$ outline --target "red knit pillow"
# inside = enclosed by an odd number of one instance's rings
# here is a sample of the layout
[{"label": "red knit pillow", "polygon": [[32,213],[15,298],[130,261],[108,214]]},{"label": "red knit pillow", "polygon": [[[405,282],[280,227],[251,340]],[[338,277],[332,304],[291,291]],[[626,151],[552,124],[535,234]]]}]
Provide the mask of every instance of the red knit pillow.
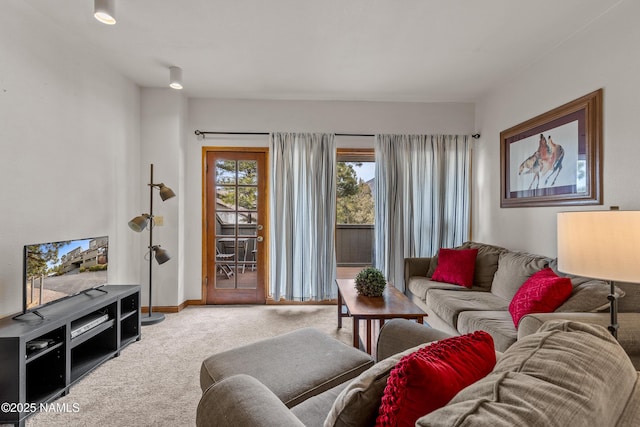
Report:
[{"label": "red knit pillow", "polygon": [[376,426],[414,426],[417,419],[445,405],[462,389],[487,375],[493,368],[496,362],[493,340],[489,334],[483,331],[478,331],[470,334],[449,338],[434,343],[402,358],[391,372],[383,395]]},{"label": "red knit pillow", "polygon": [[545,268],[529,277],[516,293],[513,298],[509,306],[509,311],[512,317],[516,329],[520,320],[524,315],[532,313],[547,313],[552,312],[566,301],[572,293],[571,279],[558,277],[551,268]]},{"label": "red knit pillow", "polygon": [[473,283],[475,265],[478,249],[451,249],[441,248],[439,251],[437,266],[431,278],[434,281],[456,284],[471,288]]}]

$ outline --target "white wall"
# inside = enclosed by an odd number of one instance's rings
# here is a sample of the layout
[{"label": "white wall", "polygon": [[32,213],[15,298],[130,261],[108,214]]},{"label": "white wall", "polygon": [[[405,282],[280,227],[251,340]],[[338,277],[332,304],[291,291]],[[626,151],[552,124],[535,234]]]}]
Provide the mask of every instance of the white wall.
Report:
[{"label": "white wall", "polygon": [[131,177],[136,176],[140,161],[139,144],[140,98],[138,87],[94,57],[87,46],[83,47],[28,6],[20,2],[6,2],[0,15],[0,179],[2,183],[0,213],[0,316],[20,311],[22,302],[22,247],[26,244],[103,235],[110,236],[109,281],[113,283],[140,283],[138,265],[131,262],[138,251],[132,252],[135,236],[127,231],[126,223],[140,197],[139,187],[131,185]]},{"label": "white wall", "polygon": [[[216,136],[201,140],[194,135],[194,130],[213,131],[265,132],[276,131],[355,133],[416,133],[469,134],[474,133],[474,103],[391,103],[367,102],[222,100],[191,98],[188,102],[188,125],[186,129],[185,163],[184,256],[184,279],[185,299],[201,299],[202,242],[202,147],[219,145],[242,146],[268,146],[267,136],[247,137]],[[373,138],[338,137],[336,143],[341,147],[373,147]]]},{"label": "white wall", "polygon": [[[132,216],[149,212],[150,195],[149,190],[150,164],[154,164],[154,184],[163,183],[175,192],[177,196],[163,202],[159,196],[159,190],[153,190],[153,204],[154,216],[163,216],[163,225],[153,227],[153,245],[159,245],[171,255],[171,260],[161,265],[152,260],[153,288],[152,302],[154,306],[176,306],[184,302],[183,277],[183,255],[181,238],[184,225],[182,220],[184,205],[184,194],[183,148],[185,136],[184,123],[186,101],[181,92],[168,88],[142,88],[141,139],[141,153],[139,186],[143,191],[143,196],[140,201],[139,212]],[[140,267],[142,274],[142,306],[148,306],[148,280],[149,262],[142,257]],[[140,254],[148,253],[149,233],[145,231],[138,236]]]},{"label": "white wall", "polygon": [[[640,115],[640,28],[637,24],[637,18],[640,14],[640,1],[624,1],[578,34],[489,94],[477,104],[476,128],[483,134],[475,152],[474,169],[473,236],[475,240],[552,256],[556,256],[556,212],[571,210],[606,209],[613,204],[625,210],[640,210],[640,191],[637,183],[640,154],[639,132],[636,123]],[[604,88],[603,143],[603,206],[581,207],[558,207],[500,208],[500,154],[499,135],[501,131],[593,91],[599,88]]]}]

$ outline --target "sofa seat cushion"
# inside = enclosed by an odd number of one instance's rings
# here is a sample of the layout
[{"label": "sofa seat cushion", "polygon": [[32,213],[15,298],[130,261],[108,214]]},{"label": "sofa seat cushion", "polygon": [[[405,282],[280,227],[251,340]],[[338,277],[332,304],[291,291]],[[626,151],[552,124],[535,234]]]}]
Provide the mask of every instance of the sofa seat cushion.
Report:
[{"label": "sofa seat cushion", "polygon": [[416,296],[425,303],[428,290],[437,289],[459,291],[469,291],[469,289],[463,286],[441,282],[433,281],[425,277],[419,276],[414,276],[409,279],[407,286],[408,291]]},{"label": "sofa seat cushion", "polygon": [[551,260],[550,258],[519,252],[502,252],[499,257],[498,265],[491,288],[492,293],[510,302],[513,297],[521,286],[530,276],[548,266]]},{"label": "sofa seat cushion", "polygon": [[476,426],[480,425],[503,426],[614,426],[621,419],[632,396],[637,379],[637,373],[623,350],[607,330],[598,326],[566,321],[546,322],[536,334],[525,337],[514,344],[499,360],[492,373],[458,393],[448,405],[418,420],[417,426]]},{"label": "sofa seat cushion", "polygon": [[486,331],[492,336],[496,350],[502,352],[506,351],[517,339],[517,331],[513,323],[512,317],[508,311],[466,311],[459,314],[458,319],[458,331],[462,334],[471,333],[477,331]]},{"label": "sofa seat cushion", "polygon": [[509,302],[489,292],[475,291],[462,292],[447,290],[432,290],[427,293],[427,298],[426,303],[429,307],[435,313],[442,319],[453,326],[457,329],[458,315],[464,311],[485,311],[489,310],[494,311],[504,310],[508,313]]},{"label": "sofa seat cushion", "polygon": [[291,412],[306,426],[322,426],[334,403],[339,394],[351,383],[347,381],[339,385],[312,397],[291,408]]},{"label": "sofa seat cushion", "polygon": [[202,389],[206,390],[210,385],[236,374],[247,374],[257,379],[269,389],[290,408],[297,405],[310,397],[323,392],[355,377],[373,365],[373,359],[365,353],[341,342],[313,328],[303,328],[298,330],[243,346],[211,356],[202,362],[200,380]]}]

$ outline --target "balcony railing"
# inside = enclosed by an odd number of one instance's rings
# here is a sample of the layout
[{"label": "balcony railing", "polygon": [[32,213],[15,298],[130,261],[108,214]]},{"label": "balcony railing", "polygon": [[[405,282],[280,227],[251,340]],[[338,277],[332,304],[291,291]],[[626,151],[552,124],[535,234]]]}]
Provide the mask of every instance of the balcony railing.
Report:
[{"label": "balcony railing", "polygon": [[[336,227],[336,235],[335,239],[337,266],[342,267],[372,265],[373,261],[374,229],[373,225],[338,224]],[[255,233],[255,225],[240,225],[239,233],[243,235],[251,235]],[[219,236],[229,235],[233,235],[235,229],[233,225],[224,224],[219,231]],[[247,249],[250,255],[254,244],[253,239],[251,239]]]},{"label": "balcony railing", "polygon": [[343,224],[336,225],[336,257],[338,266],[358,266],[371,265],[373,261],[374,227],[372,224],[365,225]]}]

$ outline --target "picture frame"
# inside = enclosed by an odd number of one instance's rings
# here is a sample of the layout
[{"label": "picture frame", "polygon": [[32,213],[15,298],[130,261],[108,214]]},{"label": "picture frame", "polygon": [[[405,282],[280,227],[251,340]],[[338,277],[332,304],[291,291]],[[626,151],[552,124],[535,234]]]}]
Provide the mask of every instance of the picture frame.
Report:
[{"label": "picture frame", "polygon": [[602,167],[601,163],[602,151],[602,88],[501,132],[500,137],[501,189],[501,208],[520,207],[591,205],[602,204]]}]

